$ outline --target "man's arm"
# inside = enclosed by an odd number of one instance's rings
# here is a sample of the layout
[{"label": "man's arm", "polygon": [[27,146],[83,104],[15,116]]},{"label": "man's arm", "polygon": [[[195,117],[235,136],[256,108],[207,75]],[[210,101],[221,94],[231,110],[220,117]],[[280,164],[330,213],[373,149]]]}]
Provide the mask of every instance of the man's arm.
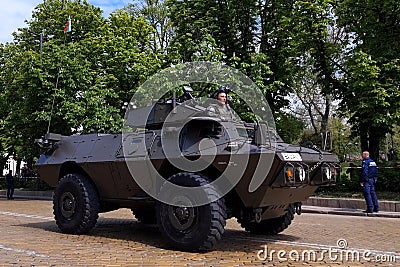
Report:
[{"label": "man's arm", "polygon": [[369,161],[368,159],[363,162],[362,171],[362,178],[363,182],[364,182],[368,181],[369,173],[369,169],[370,159]]},{"label": "man's arm", "polygon": [[365,181],[366,182],[368,179],[368,168],[369,162],[368,160],[364,160],[362,163],[362,170],[361,172],[360,183],[362,187]]}]

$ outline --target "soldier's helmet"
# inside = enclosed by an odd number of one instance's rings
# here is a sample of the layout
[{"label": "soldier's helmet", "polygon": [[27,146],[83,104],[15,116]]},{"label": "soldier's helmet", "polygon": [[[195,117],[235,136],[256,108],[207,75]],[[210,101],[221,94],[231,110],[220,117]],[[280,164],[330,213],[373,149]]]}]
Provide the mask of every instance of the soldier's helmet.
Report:
[{"label": "soldier's helmet", "polygon": [[225,93],[227,94],[229,90],[228,89],[226,86],[221,86],[212,94],[212,98],[217,99],[218,95],[221,93]]}]

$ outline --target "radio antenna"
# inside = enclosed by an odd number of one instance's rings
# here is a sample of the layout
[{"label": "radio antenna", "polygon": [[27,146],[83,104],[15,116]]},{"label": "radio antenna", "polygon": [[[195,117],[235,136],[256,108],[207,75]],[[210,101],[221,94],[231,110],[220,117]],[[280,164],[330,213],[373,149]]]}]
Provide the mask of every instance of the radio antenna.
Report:
[{"label": "radio antenna", "polygon": [[[62,67],[62,63],[63,57],[61,56],[60,64],[58,70],[55,87],[53,95],[53,99],[52,102],[50,115],[48,124],[47,133],[47,135],[50,131],[51,122],[54,108],[55,102],[56,92],[57,94],[59,80]],[[68,21],[66,27],[64,30],[64,47],[66,44],[66,33],[71,31],[71,20],[69,16]]]},{"label": "radio antenna", "polygon": [[61,70],[61,66],[59,66],[56,82],[55,88],[54,91],[52,103],[50,115],[48,124],[47,133],[51,132],[50,131],[51,121],[53,113],[55,102],[55,98],[58,86],[59,79]]}]

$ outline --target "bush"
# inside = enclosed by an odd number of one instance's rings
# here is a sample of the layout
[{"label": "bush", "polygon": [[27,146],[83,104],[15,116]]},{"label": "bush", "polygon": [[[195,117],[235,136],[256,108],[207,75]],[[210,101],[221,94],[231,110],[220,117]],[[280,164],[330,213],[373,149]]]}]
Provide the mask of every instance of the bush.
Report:
[{"label": "bush", "polygon": [[[38,191],[47,190],[51,190],[53,189],[44,182],[37,178],[33,178],[21,179],[17,177],[14,177],[14,188],[21,188],[25,190]],[[5,177],[0,177],[0,189],[5,190],[6,188],[6,181]]]},{"label": "bush", "polygon": [[397,162],[383,162],[378,164],[378,180],[376,186],[376,190],[395,192],[399,192],[400,190],[400,168]]},{"label": "bush", "polygon": [[[342,163],[342,171],[340,179],[337,181],[336,185],[332,186],[321,187],[316,191],[316,195],[332,194],[337,193],[341,193],[341,195],[350,195],[353,193],[360,193],[361,191],[359,180],[361,173],[361,168],[348,168],[352,166],[357,167],[361,167],[361,162],[356,163]],[[378,180],[376,184],[376,189],[378,192],[385,192],[385,194],[391,195],[391,193],[396,193],[397,195],[400,190],[400,165],[396,162],[378,162]]]}]

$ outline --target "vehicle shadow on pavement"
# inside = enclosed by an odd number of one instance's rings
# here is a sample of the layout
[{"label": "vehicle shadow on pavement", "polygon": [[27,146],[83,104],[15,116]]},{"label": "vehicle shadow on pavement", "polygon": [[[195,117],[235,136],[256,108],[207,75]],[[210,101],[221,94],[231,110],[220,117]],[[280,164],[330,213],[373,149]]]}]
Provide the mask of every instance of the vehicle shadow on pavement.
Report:
[{"label": "vehicle shadow on pavement", "polygon": [[284,241],[289,242],[293,242],[299,240],[300,238],[296,236],[282,234],[272,235],[258,235],[252,234],[243,230],[238,230],[226,229],[224,236],[219,244],[217,244],[214,250],[225,251],[233,251],[252,252],[257,251],[262,248],[266,245],[271,244],[278,242]]},{"label": "vehicle shadow on pavement", "polygon": [[57,233],[55,232],[60,232],[55,222],[53,221],[48,221],[44,222],[28,223],[23,224],[13,225],[16,226],[29,228],[40,229],[48,232],[52,232]]},{"label": "vehicle shadow on pavement", "polygon": [[[94,229],[89,234],[83,235],[72,235],[74,240],[78,242],[92,236],[96,238],[100,237],[105,238],[104,243],[108,239],[126,241],[134,243],[140,243],[146,246],[152,246],[161,249],[174,250],[168,247],[157,226],[157,225],[142,224],[134,219],[106,218],[100,218]],[[253,253],[268,244],[272,244],[276,242],[285,241],[289,242],[301,239],[295,236],[282,234],[274,235],[254,235],[244,231],[245,230],[226,229],[222,240],[214,247],[213,251],[225,251],[248,252]],[[53,221],[40,222],[23,224],[17,226],[39,229],[56,234],[56,238],[62,238],[71,239],[71,235],[61,233],[54,220]]]}]

